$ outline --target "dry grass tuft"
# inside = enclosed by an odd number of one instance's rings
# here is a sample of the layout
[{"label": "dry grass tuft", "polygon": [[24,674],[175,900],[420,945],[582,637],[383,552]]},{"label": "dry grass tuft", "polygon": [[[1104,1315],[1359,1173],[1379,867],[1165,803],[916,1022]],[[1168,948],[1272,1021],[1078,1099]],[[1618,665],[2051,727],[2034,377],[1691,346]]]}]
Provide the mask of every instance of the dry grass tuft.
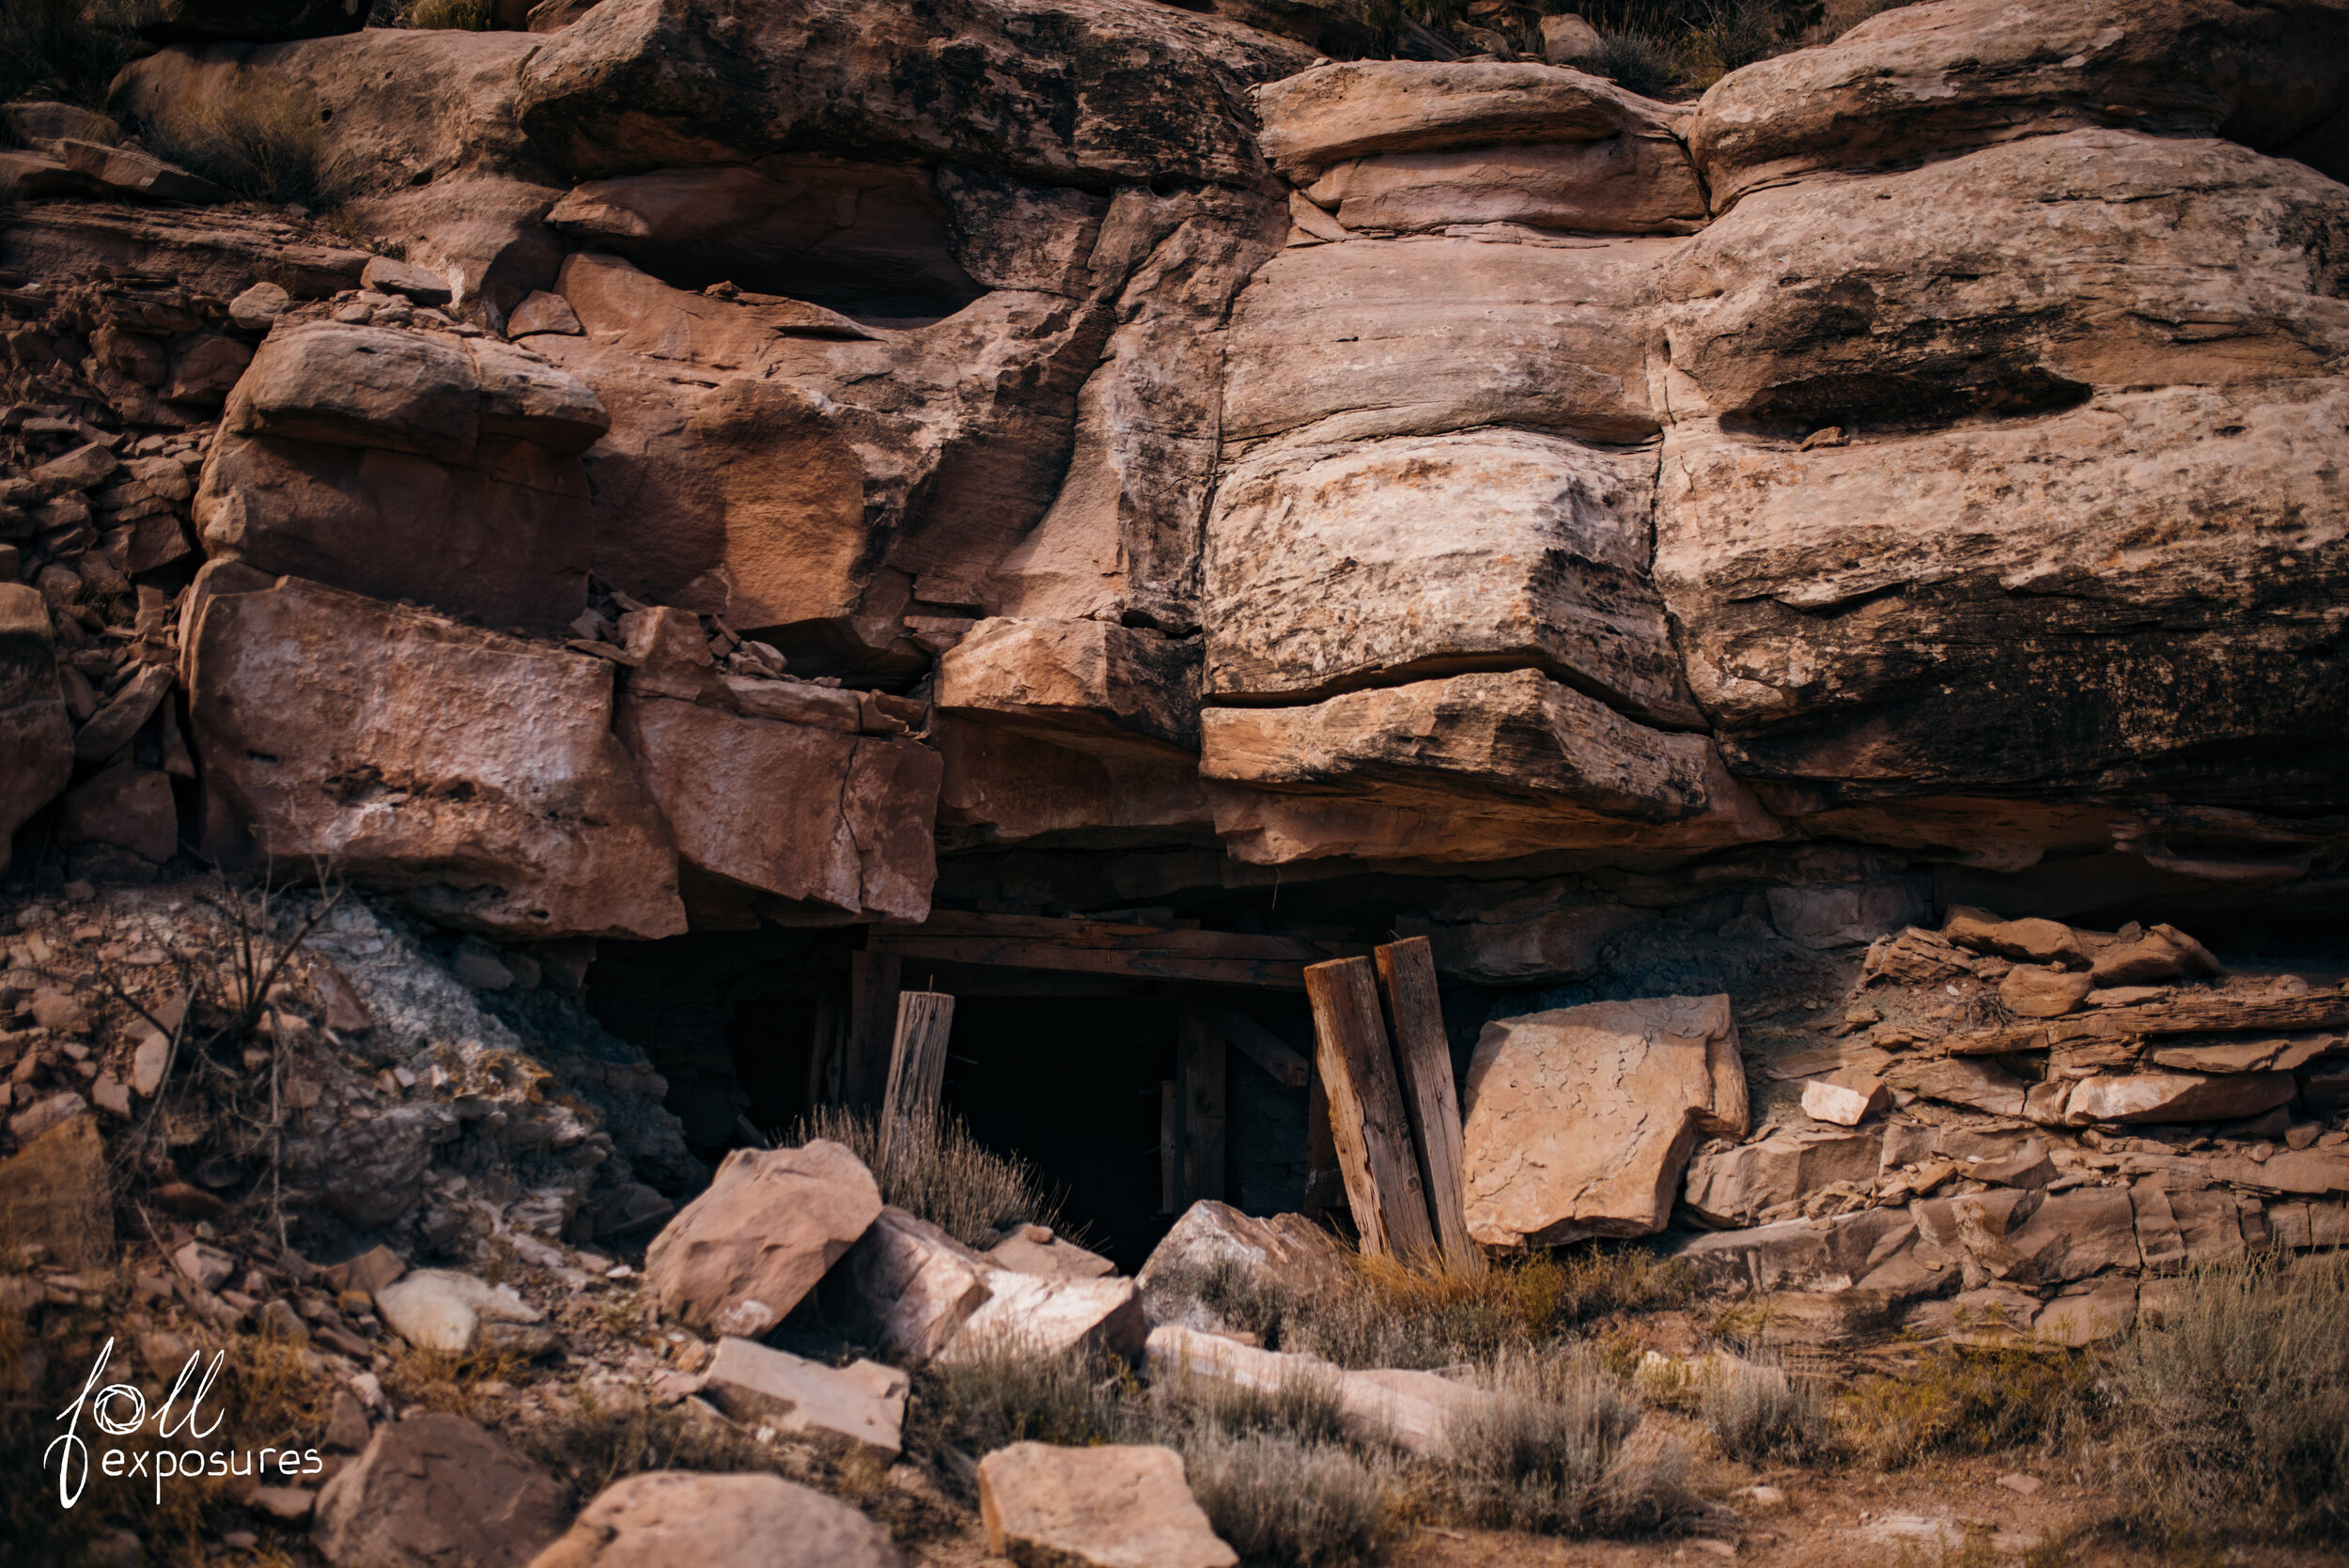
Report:
[{"label": "dry grass tuft", "polygon": [[408,27],[423,30],[449,30],[490,31],[496,26],[495,8],[489,0],[416,0],[405,13],[404,22]]},{"label": "dry grass tuft", "polygon": [[1722,1456],[1748,1463],[1808,1464],[1830,1458],[1839,1448],[1827,1400],[1814,1383],[1789,1376],[1781,1367],[1729,1364],[1701,1377],[1695,1389],[1698,1415]]},{"label": "dry grass tuft", "polygon": [[1877,1469],[1897,1469],[1934,1454],[1991,1452],[2035,1444],[2050,1446],[2084,1430],[2095,1408],[2096,1360],[2090,1355],[2019,1341],[1991,1348],[1944,1347],[1927,1351],[1906,1374],[1873,1374],[1844,1391],[1834,1413],[1841,1439],[1857,1459]]},{"label": "dry grass tuft", "polygon": [[967,1245],[982,1249],[995,1245],[1000,1230],[1024,1222],[1064,1230],[1058,1201],[1033,1166],[1018,1157],[1001,1154],[979,1143],[959,1118],[944,1112],[882,1160],[877,1119],[868,1114],[836,1108],[817,1108],[782,1140],[794,1147],[816,1138],[846,1144],[873,1172],[884,1202],[934,1223]]},{"label": "dry grass tuft", "polygon": [[2160,1329],[2141,1327],[2114,1353],[2107,1389],[2111,1406],[2110,1455],[2135,1526],[2186,1541],[2339,1540],[2349,1533],[2349,1255],[2337,1253],[2284,1263],[2269,1257],[2204,1267],[2182,1277],[2162,1303]]},{"label": "dry grass tuft", "polygon": [[925,1461],[941,1480],[967,1492],[971,1486],[970,1460],[1008,1444],[1029,1440],[1064,1445],[1081,1445],[1117,1440],[1135,1424],[1138,1388],[1118,1365],[1099,1356],[1042,1356],[1014,1342],[1005,1342],[924,1368],[914,1375],[906,1419],[906,1452]]},{"label": "dry grass tuft", "polygon": [[1388,1467],[1336,1443],[1267,1433],[1236,1436],[1207,1428],[1191,1434],[1182,1445],[1190,1489],[1218,1533],[1247,1563],[1293,1568],[1354,1568],[1373,1561],[1398,1533],[1401,1521]]},{"label": "dry grass tuft", "polygon": [[569,1483],[578,1498],[588,1499],[616,1481],[650,1470],[679,1469],[719,1472],[782,1470],[774,1452],[723,1421],[688,1412],[685,1407],[661,1408],[640,1397],[606,1405],[583,1389],[568,1408],[552,1419],[508,1434],[519,1449]]},{"label": "dry grass tuft", "polygon": [[1583,1352],[1568,1353],[1511,1360],[1495,1371],[1491,1397],[1464,1419],[1456,1419],[1450,1433],[1450,1474],[1467,1517],[1487,1526],[1564,1535],[1647,1533],[1668,1528],[1693,1507],[1688,1452],[1673,1442],[1634,1443],[1642,1414],[1640,1401]]},{"label": "dry grass tuft", "polygon": [[319,205],[324,194],[319,162],[322,145],[321,123],[316,105],[305,96],[280,83],[241,79],[219,96],[175,104],[169,117],[148,128],[160,154],[246,198],[272,204]]}]

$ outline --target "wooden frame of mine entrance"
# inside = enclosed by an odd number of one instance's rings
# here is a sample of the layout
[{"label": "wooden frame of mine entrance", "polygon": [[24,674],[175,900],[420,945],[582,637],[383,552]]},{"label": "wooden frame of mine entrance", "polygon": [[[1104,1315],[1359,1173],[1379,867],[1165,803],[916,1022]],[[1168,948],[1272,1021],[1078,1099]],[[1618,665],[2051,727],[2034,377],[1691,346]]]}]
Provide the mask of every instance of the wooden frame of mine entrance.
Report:
[{"label": "wooden frame of mine entrance", "polygon": [[[837,1034],[840,1093],[849,1103],[880,1105],[884,1143],[939,1105],[955,996],[1177,994],[1177,1078],[1164,1087],[1160,1110],[1161,1205],[1169,1214],[1224,1194],[1228,1049],[1235,1048],[1283,1086],[1308,1088],[1306,1209],[1315,1213],[1342,1198],[1353,1212],[1365,1251],[1481,1269],[1484,1258],[1466,1234],[1459,1166],[1460,1119],[1428,942],[1415,938],[1377,948],[1377,980],[1369,947],[1296,937],[966,911],[938,911],[922,923],[878,923],[851,958],[848,1015],[828,1025]],[[1229,989],[1300,991],[1312,1008],[1317,1049],[1311,1062],[1215,991]],[[925,990],[905,989],[908,975],[921,977]],[[832,1052],[819,1036],[818,1062]]]}]

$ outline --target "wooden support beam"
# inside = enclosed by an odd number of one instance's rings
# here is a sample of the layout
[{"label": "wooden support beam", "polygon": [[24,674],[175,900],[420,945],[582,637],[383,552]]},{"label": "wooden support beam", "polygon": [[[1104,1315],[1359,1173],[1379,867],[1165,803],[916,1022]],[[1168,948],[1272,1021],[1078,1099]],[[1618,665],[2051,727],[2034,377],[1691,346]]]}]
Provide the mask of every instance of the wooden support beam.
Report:
[{"label": "wooden support beam", "polygon": [[1373,964],[1369,958],[1352,957],[1312,965],[1303,970],[1317,1035],[1316,1065],[1327,1087],[1333,1140],[1362,1251],[1416,1263],[1435,1257],[1437,1249],[1405,1109],[1383,1024]]},{"label": "wooden support beam", "polygon": [[1227,1053],[1224,1037],[1196,1007],[1184,1007],[1178,1020],[1178,1077],[1182,1120],[1182,1188],[1180,1208],[1202,1200],[1222,1200],[1225,1195],[1227,1105]]},{"label": "wooden support beam", "polygon": [[1222,1037],[1279,1082],[1292,1088],[1307,1086],[1312,1075],[1311,1063],[1261,1023],[1225,1003],[1203,1000],[1195,1004],[1209,1025],[1220,1032]]},{"label": "wooden support beam", "polygon": [[1386,991],[1400,1081],[1435,1234],[1447,1265],[1476,1275],[1486,1270],[1485,1254],[1469,1234],[1465,1218],[1463,1131],[1430,942],[1422,936],[1377,947],[1376,963]]},{"label": "wooden support beam", "polygon": [[1160,1201],[1159,1213],[1162,1217],[1174,1216],[1177,1211],[1180,1181],[1180,1102],[1178,1082],[1171,1079],[1160,1082],[1159,1125]]},{"label": "wooden support beam", "polygon": [[881,1154],[885,1163],[906,1138],[937,1117],[954,1006],[953,996],[932,991],[902,991],[885,1094],[881,1136]]},{"label": "wooden support beam", "polygon": [[844,1012],[837,998],[824,995],[816,1001],[805,1103],[811,1109],[838,1103],[843,1064]]},{"label": "wooden support beam", "polygon": [[1236,986],[1299,989],[1304,965],[1354,951],[1344,944],[1298,938],[941,909],[922,924],[878,923],[867,937],[867,949],[922,962],[978,964]]},{"label": "wooden support beam", "polygon": [[845,1044],[841,1103],[854,1110],[876,1113],[881,1106],[892,1058],[901,986],[901,961],[895,955],[857,951],[850,959],[850,1014],[848,1036]]}]

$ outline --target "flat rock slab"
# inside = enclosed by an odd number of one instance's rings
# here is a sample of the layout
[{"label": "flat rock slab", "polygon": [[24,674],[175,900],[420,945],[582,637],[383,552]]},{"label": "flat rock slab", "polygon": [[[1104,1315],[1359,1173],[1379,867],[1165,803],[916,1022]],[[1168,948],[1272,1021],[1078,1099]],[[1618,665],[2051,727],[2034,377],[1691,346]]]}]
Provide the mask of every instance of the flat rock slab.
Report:
[{"label": "flat rock slab", "polygon": [[988,1262],[1010,1271],[1052,1278],[1099,1279],[1113,1275],[1117,1270],[1110,1259],[1055,1234],[1049,1227],[1023,1223],[984,1254]]},{"label": "flat rock slab", "polygon": [[665,1313],[701,1333],[762,1336],[781,1321],[869,1228],[883,1207],[873,1177],[852,1151],[819,1139],[795,1150],[735,1150],[723,1160],[709,1188],[671,1219],[646,1250],[646,1277]]},{"label": "flat rock slab", "polygon": [[655,1470],[630,1477],[606,1488],[583,1511],[568,1531],[537,1557],[531,1568],[760,1568],[786,1561],[795,1568],[901,1568],[902,1559],[882,1529],[848,1506],[814,1490],[768,1474],[712,1474]]},{"label": "flat rock slab", "polygon": [[1253,1393],[1277,1394],[1299,1386],[1327,1392],[1337,1400],[1343,1423],[1358,1438],[1435,1456],[1447,1452],[1452,1419],[1482,1402],[1478,1389],[1431,1372],[1388,1369],[1344,1371],[1314,1356],[1264,1350],[1231,1338],[1170,1324],[1153,1329],[1145,1352],[1151,1381],[1205,1383]]},{"label": "flat rock slab", "polygon": [[739,1338],[721,1338],[717,1351],[702,1378],[702,1392],[727,1414],[748,1423],[771,1425],[782,1431],[839,1438],[893,1458],[899,1452],[909,1378],[903,1371],[861,1358],[845,1367],[832,1367]]},{"label": "flat rock slab", "polygon": [[1852,1131],[1828,1128],[1801,1132],[1779,1126],[1755,1141],[1695,1157],[1688,1165],[1684,1200],[1707,1220],[1725,1225],[1750,1224],[1764,1211],[1799,1201],[1812,1192],[1842,1181],[1864,1188],[1876,1180],[1886,1141],[1882,1130]]},{"label": "flat rock slab", "polygon": [[1204,1200],[1188,1208],[1148,1257],[1138,1277],[1152,1326],[1172,1323],[1210,1330],[1227,1327],[1202,1292],[1212,1275],[1233,1274],[1294,1298],[1306,1299],[1345,1288],[1354,1277],[1349,1253],[1331,1233],[1305,1215],[1249,1216],[1219,1201]]},{"label": "flat rock slab", "polygon": [[981,1514],[989,1552],[1037,1568],[1235,1568],[1238,1556],[1219,1538],[1189,1489],[1181,1455],[1170,1448],[1137,1445],[1065,1448],[1026,1441],[989,1454],[979,1465]]},{"label": "flat rock slab", "polygon": [[336,1473],[318,1496],[312,1541],[334,1568],[443,1568],[460,1562],[486,1568],[521,1568],[562,1530],[567,1499],[561,1486],[489,1430],[450,1413],[427,1413],[380,1427],[357,1459]]},{"label": "flat rock slab", "polygon": [[1089,1350],[1128,1357],[1140,1354],[1147,1328],[1138,1284],[1128,1279],[1034,1274],[1000,1266],[930,1223],[891,1207],[864,1234],[826,1293],[847,1321],[894,1362],[913,1366],[1010,1347],[1045,1356]]},{"label": "flat rock slab", "polygon": [[1487,1023],[1470,1065],[1464,1089],[1468,1222],[1472,1236],[1486,1246],[1511,1249],[1552,1245],[1591,1236],[1648,1234],[1664,1229],[1690,1151],[1703,1132],[1742,1137],[1749,1113],[1736,1031],[1726,996],[1601,1002]]}]

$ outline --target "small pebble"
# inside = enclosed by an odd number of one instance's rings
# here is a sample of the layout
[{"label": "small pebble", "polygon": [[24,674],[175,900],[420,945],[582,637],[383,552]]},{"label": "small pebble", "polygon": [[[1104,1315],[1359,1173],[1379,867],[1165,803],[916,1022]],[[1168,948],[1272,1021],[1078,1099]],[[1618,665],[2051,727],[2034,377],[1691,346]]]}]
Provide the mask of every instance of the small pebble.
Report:
[{"label": "small pebble", "polygon": [[2033,1496],[2041,1487],[2042,1483],[2037,1478],[2025,1474],[2016,1473],[1999,1477],[1999,1484],[2025,1497]]}]

